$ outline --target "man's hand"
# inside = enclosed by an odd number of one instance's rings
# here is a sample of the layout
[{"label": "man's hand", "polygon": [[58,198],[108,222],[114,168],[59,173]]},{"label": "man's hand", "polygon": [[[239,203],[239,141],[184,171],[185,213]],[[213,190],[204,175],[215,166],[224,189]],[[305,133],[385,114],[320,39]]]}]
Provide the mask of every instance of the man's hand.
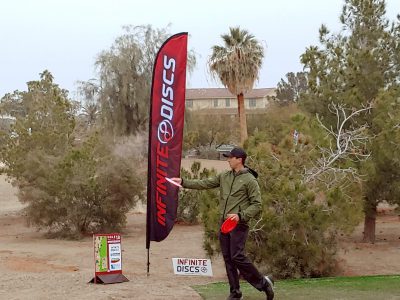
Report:
[{"label": "man's hand", "polygon": [[180,178],[170,178],[171,180],[180,185],[182,184],[182,179]]},{"label": "man's hand", "polygon": [[238,215],[239,214],[227,214],[227,219],[231,219],[237,221],[238,223],[240,219]]}]

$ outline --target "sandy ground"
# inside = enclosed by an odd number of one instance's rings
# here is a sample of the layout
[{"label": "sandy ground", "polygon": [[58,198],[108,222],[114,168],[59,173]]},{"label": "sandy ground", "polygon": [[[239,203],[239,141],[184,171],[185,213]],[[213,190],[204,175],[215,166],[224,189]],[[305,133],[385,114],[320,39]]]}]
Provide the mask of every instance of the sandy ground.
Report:
[{"label": "sandy ground", "polygon": [[371,244],[361,243],[363,228],[363,224],[359,225],[351,236],[342,239],[340,244],[341,248],[339,252],[340,265],[343,270],[342,275],[350,276],[357,275],[381,275],[400,274],[400,217],[391,211],[380,214],[377,219],[376,226],[376,240],[375,244]]},{"label": "sandy ground", "polygon": [[130,281],[126,283],[109,285],[95,285],[86,283],[93,277],[94,270],[92,237],[88,237],[80,241],[70,241],[46,239],[42,233],[26,226],[26,222],[20,210],[23,208],[15,196],[16,190],[0,175],[0,299],[181,299],[202,299],[190,286],[216,281],[225,280],[224,266],[221,258],[212,259],[213,277],[194,277],[173,275],[172,257],[207,258],[202,248],[202,227],[177,225],[165,241],[151,244],[150,259],[151,263],[150,276],[147,277],[146,261],[147,253],[145,246],[145,214],[134,212],[128,213],[128,226],[122,237],[123,257],[123,273]]},{"label": "sandy ground", "polygon": [[[15,196],[16,190],[0,176],[0,299],[174,299],[202,299],[190,286],[225,280],[225,273],[221,257],[213,259],[213,277],[188,277],[173,275],[171,257],[188,257],[205,258],[206,256],[202,248],[202,226],[192,226],[176,225],[168,238],[164,242],[151,244],[151,265],[150,276],[146,277],[145,220],[145,214],[136,212],[129,213],[127,230],[123,233],[123,273],[130,281],[126,283],[109,285],[94,285],[86,283],[93,277],[94,268],[92,239],[88,237],[80,241],[70,241],[46,239],[42,233],[26,226],[24,217],[20,211],[23,207]],[[373,245],[361,244],[362,225],[358,227],[352,236],[341,241],[341,249],[339,255],[344,275],[396,274],[400,274],[400,221],[398,215],[391,214],[379,216],[377,224],[378,242]],[[224,168],[227,162],[213,162],[211,166],[219,165],[218,169]],[[186,160],[182,166],[191,165]]]}]

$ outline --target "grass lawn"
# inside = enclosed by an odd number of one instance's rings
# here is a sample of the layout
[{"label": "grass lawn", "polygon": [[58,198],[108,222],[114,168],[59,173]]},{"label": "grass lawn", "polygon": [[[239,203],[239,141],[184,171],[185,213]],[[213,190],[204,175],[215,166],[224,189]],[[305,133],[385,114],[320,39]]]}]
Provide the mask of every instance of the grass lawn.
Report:
[{"label": "grass lawn", "polygon": [[[311,300],[347,299],[352,300],[400,300],[400,275],[392,276],[373,276],[351,277],[341,277],[313,279],[285,280],[275,282],[275,300]],[[227,283],[215,283],[206,285],[193,287],[205,300],[225,300],[229,293],[229,287]],[[241,282],[241,288],[244,300],[258,300],[265,299],[265,294],[260,292],[245,282]]]}]

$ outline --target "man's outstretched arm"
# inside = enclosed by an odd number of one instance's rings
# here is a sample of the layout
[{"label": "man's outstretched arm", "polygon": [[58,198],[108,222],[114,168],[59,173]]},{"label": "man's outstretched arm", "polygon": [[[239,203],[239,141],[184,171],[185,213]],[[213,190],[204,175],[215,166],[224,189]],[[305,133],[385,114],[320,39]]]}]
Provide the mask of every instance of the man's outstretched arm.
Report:
[{"label": "man's outstretched arm", "polygon": [[198,190],[205,189],[209,189],[216,188],[220,186],[220,176],[219,174],[216,176],[205,179],[197,180],[193,180],[178,178],[171,178],[173,181],[181,185],[185,188],[194,189],[200,189]]}]

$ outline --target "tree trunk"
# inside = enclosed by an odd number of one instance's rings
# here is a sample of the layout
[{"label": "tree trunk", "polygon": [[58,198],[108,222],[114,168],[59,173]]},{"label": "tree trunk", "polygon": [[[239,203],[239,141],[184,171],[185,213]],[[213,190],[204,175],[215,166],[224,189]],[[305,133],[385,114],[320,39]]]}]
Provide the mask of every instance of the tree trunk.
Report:
[{"label": "tree trunk", "polygon": [[377,212],[376,208],[377,204],[375,202],[370,204],[366,198],[367,203],[365,203],[365,209],[364,207],[365,216],[364,223],[363,242],[368,243],[372,243],[372,245],[375,241],[375,237],[376,217]]},{"label": "tree trunk", "polygon": [[245,109],[244,101],[244,97],[243,93],[239,93],[241,94],[237,95],[238,105],[238,110],[240,126],[240,138],[241,146],[243,146],[244,142],[247,140],[248,136],[247,129],[247,125]]}]

